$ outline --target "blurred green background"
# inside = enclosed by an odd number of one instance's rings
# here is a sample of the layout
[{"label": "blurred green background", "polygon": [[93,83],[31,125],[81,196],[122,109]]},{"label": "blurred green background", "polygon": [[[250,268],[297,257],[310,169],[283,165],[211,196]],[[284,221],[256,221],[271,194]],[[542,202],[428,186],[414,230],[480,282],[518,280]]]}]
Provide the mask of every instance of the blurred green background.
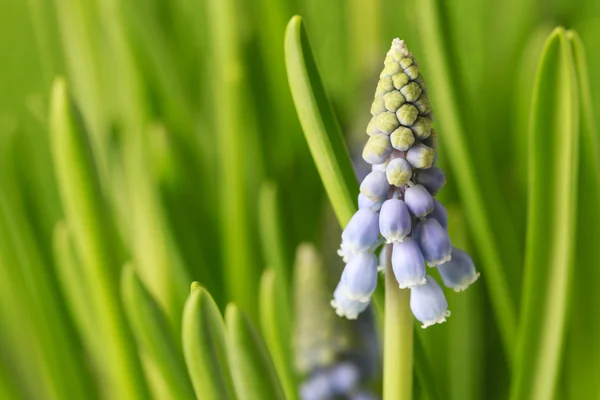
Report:
[{"label": "blurred green background", "polygon": [[[123,264],[129,263],[164,315],[168,336],[182,337],[182,312],[191,281],[197,281],[211,293],[222,312],[234,301],[265,334],[259,310],[259,284],[264,268],[272,267],[290,305],[280,312],[288,330],[300,325],[291,305],[296,247],[306,241],[318,245],[332,290],[342,266],[335,254],[340,233],[300,127],[288,85],[283,45],[286,23],[295,14],[303,16],[322,80],[359,172],[367,167],[360,158],[371,100],[386,51],[395,36],[404,39],[420,64],[425,78],[435,75],[441,59],[448,69],[453,103],[478,187],[490,236],[495,244],[517,321],[523,296],[530,160],[529,134],[535,74],[547,36],[558,24],[578,32],[585,48],[591,98],[600,100],[600,0],[417,1],[353,0],[2,0],[0,7],[0,373],[0,397],[24,399],[186,397],[161,387],[160,373],[141,343],[131,318],[136,309],[121,292]],[[435,125],[440,138],[440,162],[449,180],[441,196],[450,213],[451,236],[455,244],[470,250],[483,276],[466,294],[447,293],[452,316],[447,323],[419,333],[441,399],[507,398],[511,380],[511,341],[502,339],[503,327],[489,297],[495,283],[486,272],[489,267],[469,202],[457,181],[463,178],[446,142],[442,116]],[[576,253],[566,291],[570,293],[554,398],[583,399],[600,398],[600,303],[597,255],[599,199],[580,177]],[[57,76],[64,76],[84,123],[92,152],[79,158],[51,137],[49,114],[52,84]],[[431,44],[430,23],[439,31],[443,58]],[[450,105],[432,95],[433,113],[444,114]],[[595,163],[579,165],[594,180],[600,173]],[[180,339],[173,339],[173,352],[182,353]],[[431,93],[447,89],[428,81]],[[420,382],[414,397],[427,397]],[[539,292],[552,299],[542,281]],[[591,115],[600,116],[598,100]],[[544,352],[533,354],[543,364]],[[582,139],[580,148],[592,146]]]}]

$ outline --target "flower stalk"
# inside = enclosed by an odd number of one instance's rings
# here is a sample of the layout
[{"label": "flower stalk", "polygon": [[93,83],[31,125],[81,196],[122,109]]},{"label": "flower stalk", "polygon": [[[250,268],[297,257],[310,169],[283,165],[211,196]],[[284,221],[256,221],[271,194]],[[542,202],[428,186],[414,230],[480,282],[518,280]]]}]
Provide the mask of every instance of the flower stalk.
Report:
[{"label": "flower stalk", "polygon": [[[391,259],[392,251],[389,247],[386,252],[385,269],[385,307],[384,344],[383,350],[385,355],[384,360],[383,393],[383,399],[412,400],[413,368],[413,361],[414,319],[409,307],[410,295],[410,290],[398,290],[397,282],[393,273]],[[385,246],[391,247],[392,243]]]}]

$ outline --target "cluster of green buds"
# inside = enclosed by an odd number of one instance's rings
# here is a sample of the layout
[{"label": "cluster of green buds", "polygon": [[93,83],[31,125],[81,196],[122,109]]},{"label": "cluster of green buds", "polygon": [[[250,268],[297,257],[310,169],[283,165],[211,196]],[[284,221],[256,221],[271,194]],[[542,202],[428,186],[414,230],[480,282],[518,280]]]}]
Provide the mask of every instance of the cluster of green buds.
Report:
[{"label": "cluster of green buds", "polygon": [[367,128],[368,140],[362,154],[364,160],[372,165],[372,171],[362,181],[358,198],[359,209],[350,221],[342,234],[342,242],[338,253],[347,263],[331,303],[338,315],[353,319],[366,308],[377,283],[377,262],[375,251],[385,242],[382,253],[386,262],[390,262],[400,289],[411,289],[411,309],[416,318],[421,321],[424,327],[445,321],[449,314],[447,301],[439,284],[426,271],[426,266],[437,268],[444,284],[457,291],[464,290],[480,276],[468,254],[451,246],[447,230],[447,214],[443,205],[434,197],[446,182],[445,174],[436,164],[437,135],[432,126],[433,115],[429,103],[428,92],[418,65],[402,40],[395,39],[386,57],[371,109],[372,117]]}]

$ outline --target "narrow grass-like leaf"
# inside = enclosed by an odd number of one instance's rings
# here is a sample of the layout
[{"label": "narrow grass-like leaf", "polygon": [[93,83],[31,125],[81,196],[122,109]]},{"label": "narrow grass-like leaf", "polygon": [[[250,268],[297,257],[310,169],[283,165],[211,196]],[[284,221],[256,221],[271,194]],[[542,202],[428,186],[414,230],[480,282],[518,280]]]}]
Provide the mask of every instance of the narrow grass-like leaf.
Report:
[{"label": "narrow grass-like leaf", "polygon": [[227,357],[227,341],[225,327],[220,313],[210,294],[196,283],[194,283],[184,309],[182,324],[182,337],[185,360],[197,398],[209,400],[228,400],[237,398],[231,377],[229,363]]},{"label": "narrow grass-like leaf", "polygon": [[141,282],[131,265],[126,265],[123,270],[121,278],[121,289],[126,313],[134,335],[141,351],[159,372],[149,384],[161,386],[161,393],[168,398],[177,399],[195,399],[194,392],[187,371],[181,350],[167,318],[161,308]]},{"label": "narrow grass-like leaf", "polygon": [[133,342],[119,299],[118,278],[119,257],[114,232],[100,186],[98,173],[86,132],[77,110],[69,95],[65,81],[57,78],[53,87],[50,115],[50,125],[53,159],[63,207],[65,211],[67,223],[72,232],[73,245],[90,284],[88,288],[96,313],[100,334],[105,345],[103,371],[108,380],[104,388],[110,396],[118,398],[146,398],[147,389]]},{"label": "narrow grass-like leaf", "polygon": [[94,309],[94,305],[90,297],[89,289],[90,283],[84,273],[81,262],[77,258],[72,242],[72,238],[67,225],[64,221],[60,221],[55,227],[53,235],[53,240],[54,254],[57,276],[66,300],[66,304],[75,323],[88,349],[92,354],[92,360],[96,357],[100,357],[103,351],[102,341],[98,334],[98,327],[94,316],[96,313]]},{"label": "narrow grass-like leaf", "polygon": [[238,396],[241,400],[268,399],[278,399],[282,400],[286,398],[268,351],[262,338],[247,316],[234,304],[228,304],[225,314],[228,340],[227,351],[234,383]]},{"label": "narrow grass-like leaf", "polygon": [[262,332],[271,355],[287,399],[297,399],[298,393],[296,383],[296,378],[292,369],[291,326],[289,299],[281,278],[274,269],[268,268],[262,275],[259,297],[259,307]]},{"label": "narrow grass-like leaf", "polygon": [[254,203],[249,191],[262,171],[260,157],[251,165],[249,160],[258,148],[256,131],[251,113],[247,112],[248,104],[244,85],[245,73],[240,44],[238,7],[235,0],[210,0],[205,2],[207,13],[207,27],[211,43],[211,77],[207,84],[212,84],[215,123],[217,132],[211,133],[218,143],[219,201],[223,234],[222,241],[223,264],[225,268],[225,279],[229,297],[233,301],[244,306],[250,316],[256,316],[257,304],[256,292],[260,276],[256,269],[254,245],[251,232],[252,220],[248,205]]},{"label": "narrow grass-like leaf", "polygon": [[172,233],[169,229],[164,211],[161,205],[158,191],[152,175],[153,170],[148,155],[149,151],[146,138],[155,134],[154,130],[161,130],[157,125],[147,129],[145,135],[132,132],[125,138],[124,143],[125,165],[128,176],[128,184],[131,212],[131,245],[138,274],[148,289],[159,303],[166,314],[176,335],[179,336],[181,311],[185,302],[187,289],[190,279],[182,263],[178,248],[174,242]]},{"label": "narrow grass-like leaf", "polygon": [[[458,102],[459,98],[450,62],[449,48],[443,28],[442,10],[439,0],[425,0],[417,7],[419,18],[420,37],[428,65],[432,66],[427,77],[434,109],[439,122],[441,140],[454,174],[457,187],[467,210],[467,220],[474,234],[475,244],[483,262],[481,267],[487,278],[489,293],[501,333],[506,355],[510,360],[514,345],[516,330],[516,310],[500,253],[500,249],[487,210],[482,190],[476,176],[476,168],[483,168],[475,165],[473,156],[469,151]],[[507,249],[503,249],[505,254],[515,258]],[[498,205],[498,198],[494,198],[494,207]],[[503,210],[502,204],[495,211]],[[510,234],[507,240],[515,239]],[[492,180],[491,175],[486,178]]]},{"label": "narrow grass-like leaf", "polygon": [[263,252],[265,256],[265,260],[268,266],[274,268],[278,276],[278,279],[286,291],[289,286],[289,267],[290,263],[287,255],[285,237],[282,224],[278,198],[277,187],[274,183],[269,182],[265,182],[261,187],[259,195],[259,222],[261,234]]},{"label": "narrow grass-like leaf", "polygon": [[567,37],[571,43],[577,74],[580,103],[581,127],[579,173],[579,187],[577,213],[577,248],[572,287],[573,287],[568,337],[563,368],[565,375],[565,396],[574,399],[590,397],[592,393],[597,393],[600,388],[596,373],[600,367],[600,316],[597,311],[600,304],[600,294],[597,289],[600,278],[600,273],[597,268],[589,268],[597,263],[597,239],[600,235],[600,213],[597,208],[600,203],[600,147],[593,106],[590,82],[587,70],[586,50],[577,32],[567,31]]},{"label": "narrow grass-like leaf", "polygon": [[340,128],[326,95],[308,40],[301,17],[295,15],[288,24],[285,39],[285,52],[289,83],[296,108],[306,138],[326,191],[338,219],[343,227],[347,223],[356,210],[355,197],[358,193],[358,185]]},{"label": "narrow grass-like leaf", "polygon": [[558,28],[550,35],[541,59],[535,83],[529,137],[529,171],[530,175],[529,192],[528,222],[523,301],[515,359],[511,399],[550,399],[554,397],[561,360],[561,353],[565,332],[569,282],[574,264],[575,232],[576,223],[579,126],[579,109],[574,65],[571,47],[563,28]]}]

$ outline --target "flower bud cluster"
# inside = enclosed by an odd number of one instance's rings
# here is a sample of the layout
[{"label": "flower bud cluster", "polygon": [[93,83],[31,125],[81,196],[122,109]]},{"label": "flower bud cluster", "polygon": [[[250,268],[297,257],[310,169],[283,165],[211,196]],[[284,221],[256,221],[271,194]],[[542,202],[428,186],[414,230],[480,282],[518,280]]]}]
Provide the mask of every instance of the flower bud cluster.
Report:
[{"label": "flower bud cluster", "polygon": [[445,207],[434,197],[446,182],[445,173],[436,166],[437,135],[432,126],[433,115],[430,108],[427,89],[417,63],[402,40],[395,39],[386,57],[371,109],[372,117],[367,127],[368,140],[362,154],[364,160],[372,165],[372,171],[362,181],[358,198],[359,209],[342,232],[342,241],[339,252],[346,265],[331,302],[338,315],[353,319],[366,308],[376,287],[378,263],[375,253],[382,243],[400,289],[411,289],[410,303],[413,314],[425,326],[443,322],[449,314],[446,298],[439,284],[426,272],[426,266],[437,268],[444,285],[457,291],[464,290],[479,276],[469,255],[461,250],[452,247],[447,231],[448,222]]}]

